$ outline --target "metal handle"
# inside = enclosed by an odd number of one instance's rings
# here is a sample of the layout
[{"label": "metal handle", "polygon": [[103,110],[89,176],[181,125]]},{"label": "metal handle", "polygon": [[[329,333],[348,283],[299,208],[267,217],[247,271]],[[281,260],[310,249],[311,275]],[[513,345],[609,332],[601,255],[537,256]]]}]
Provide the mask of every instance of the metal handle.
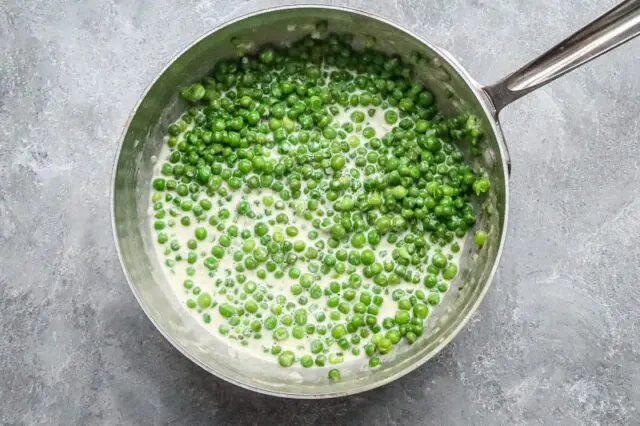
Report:
[{"label": "metal handle", "polygon": [[503,107],[589,61],[640,35],[640,0],[626,0],[546,52],[521,68],[492,85],[482,88],[491,100],[497,114]]}]

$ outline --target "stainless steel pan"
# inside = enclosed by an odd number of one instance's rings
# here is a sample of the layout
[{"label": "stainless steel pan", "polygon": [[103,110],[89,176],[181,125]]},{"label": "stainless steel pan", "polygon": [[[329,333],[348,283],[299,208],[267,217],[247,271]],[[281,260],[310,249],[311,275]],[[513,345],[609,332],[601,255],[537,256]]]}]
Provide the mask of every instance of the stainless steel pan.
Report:
[{"label": "stainless steel pan", "polygon": [[[509,190],[508,177],[510,161],[498,119],[498,112],[511,102],[638,35],[640,31],[640,0],[628,0],[608,12],[533,61],[494,84],[487,86],[479,85],[450,54],[391,22],[364,12],[333,7],[303,6],[274,8],[237,19],[212,31],[195,42],[174,58],[152,83],[134,109],[122,138],[113,173],[112,212],[114,233],[121,263],[132,290],[147,315],[164,336],[185,355],[203,368],[223,379],[249,389],[274,395],[298,398],[322,398],[353,394],[380,386],[412,371],[441,350],[462,328],[481,302],[490,285],[503,247],[508,218]],[[439,311],[430,318],[427,331],[417,343],[397,353],[394,359],[376,370],[343,369],[341,382],[331,383],[314,368],[297,373],[257,359],[244,359],[230,348],[227,342],[205,332],[176,300],[151,249],[153,242],[148,221],[149,187],[153,164],[149,159],[159,152],[167,125],[178,117],[184,107],[177,98],[176,89],[200,79],[211,71],[216,60],[235,55],[235,42],[258,45],[268,42],[279,44],[294,40],[306,34],[318,20],[328,20],[330,31],[353,33],[356,46],[372,35],[378,40],[377,48],[403,56],[408,61],[411,52],[417,51],[428,60],[417,67],[418,78],[435,92],[440,108],[446,111],[467,110],[481,118],[486,140],[479,162],[490,174],[491,190],[483,205],[477,207],[478,227],[488,231],[489,241],[480,251],[466,243],[459,274]]]}]

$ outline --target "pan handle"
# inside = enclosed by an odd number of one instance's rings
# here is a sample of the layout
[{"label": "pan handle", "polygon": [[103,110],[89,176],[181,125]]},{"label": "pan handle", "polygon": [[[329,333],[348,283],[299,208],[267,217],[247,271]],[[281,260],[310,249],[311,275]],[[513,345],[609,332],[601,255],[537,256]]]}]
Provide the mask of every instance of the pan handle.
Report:
[{"label": "pan handle", "polygon": [[482,88],[493,104],[496,116],[503,107],[572,70],[640,35],[640,0],[626,0],[535,59],[492,85],[486,86]]}]

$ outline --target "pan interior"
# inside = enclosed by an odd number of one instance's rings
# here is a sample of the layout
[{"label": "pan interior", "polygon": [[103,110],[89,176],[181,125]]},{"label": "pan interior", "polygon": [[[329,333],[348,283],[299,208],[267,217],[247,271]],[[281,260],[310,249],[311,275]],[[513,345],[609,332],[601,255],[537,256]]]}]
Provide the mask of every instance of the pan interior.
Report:
[{"label": "pan interior", "polygon": [[[452,59],[390,23],[363,13],[340,9],[302,7],[270,10],[235,21],[203,37],[175,59],[152,84],[132,116],[124,137],[114,173],[113,204],[114,229],[122,264],[131,286],[143,309],[158,328],[179,350],[205,369],[226,380],[256,391],[290,397],[313,398],[346,395],[377,387],[412,370],[439,351],[459,330],[476,308],[490,283],[503,241],[507,195],[505,153],[500,132],[474,83]],[[486,140],[482,155],[468,159],[472,164],[484,167],[489,174],[492,186],[488,197],[483,198],[483,205],[475,205],[478,221],[476,227],[488,231],[489,239],[481,251],[476,249],[470,232],[464,245],[460,271],[440,308],[429,319],[423,336],[413,345],[396,352],[394,359],[377,369],[342,369],[342,380],[331,384],[324,374],[311,373],[304,376],[259,359],[245,359],[242,354],[230,348],[229,343],[205,331],[202,324],[196,321],[175,298],[152,247],[154,243],[149,224],[149,184],[154,165],[151,159],[159,153],[168,124],[178,118],[186,106],[176,96],[179,88],[199,80],[210,73],[218,60],[235,56],[238,43],[254,48],[264,43],[284,45],[310,33],[318,20],[328,20],[330,32],[352,33],[356,47],[362,47],[371,35],[377,39],[376,47],[388,53],[397,54],[407,62],[412,52],[419,52],[426,60],[416,70],[416,78],[435,93],[439,109],[447,113],[464,110],[476,114],[482,122]]]}]

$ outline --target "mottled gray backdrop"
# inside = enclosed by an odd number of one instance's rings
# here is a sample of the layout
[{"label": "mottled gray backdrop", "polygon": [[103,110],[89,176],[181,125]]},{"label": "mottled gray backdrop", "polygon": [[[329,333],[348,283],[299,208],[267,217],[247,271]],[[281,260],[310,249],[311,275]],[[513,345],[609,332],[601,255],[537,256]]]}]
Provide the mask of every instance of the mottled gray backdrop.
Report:
[{"label": "mottled gray backdrop", "polygon": [[[640,389],[640,244],[640,122],[640,41],[633,42],[508,107],[501,117],[513,160],[511,218],[507,243],[494,286],[466,329],[443,352],[414,373],[388,386],[353,397],[326,401],[287,401],[254,394],[216,379],[191,363],[161,337],[138,307],[121,272],[112,241],[109,213],[110,172],[120,133],[141,91],[174,54],[196,37],[232,17],[280,3],[272,1],[156,0],[0,0],[0,424],[268,424],[439,425],[544,424],[640,424]],[[479,81],[490,82],[518,66],[613,5],[615,0],[355,0],[336,4],[366,9],[399,23],[454,53]]]}]

